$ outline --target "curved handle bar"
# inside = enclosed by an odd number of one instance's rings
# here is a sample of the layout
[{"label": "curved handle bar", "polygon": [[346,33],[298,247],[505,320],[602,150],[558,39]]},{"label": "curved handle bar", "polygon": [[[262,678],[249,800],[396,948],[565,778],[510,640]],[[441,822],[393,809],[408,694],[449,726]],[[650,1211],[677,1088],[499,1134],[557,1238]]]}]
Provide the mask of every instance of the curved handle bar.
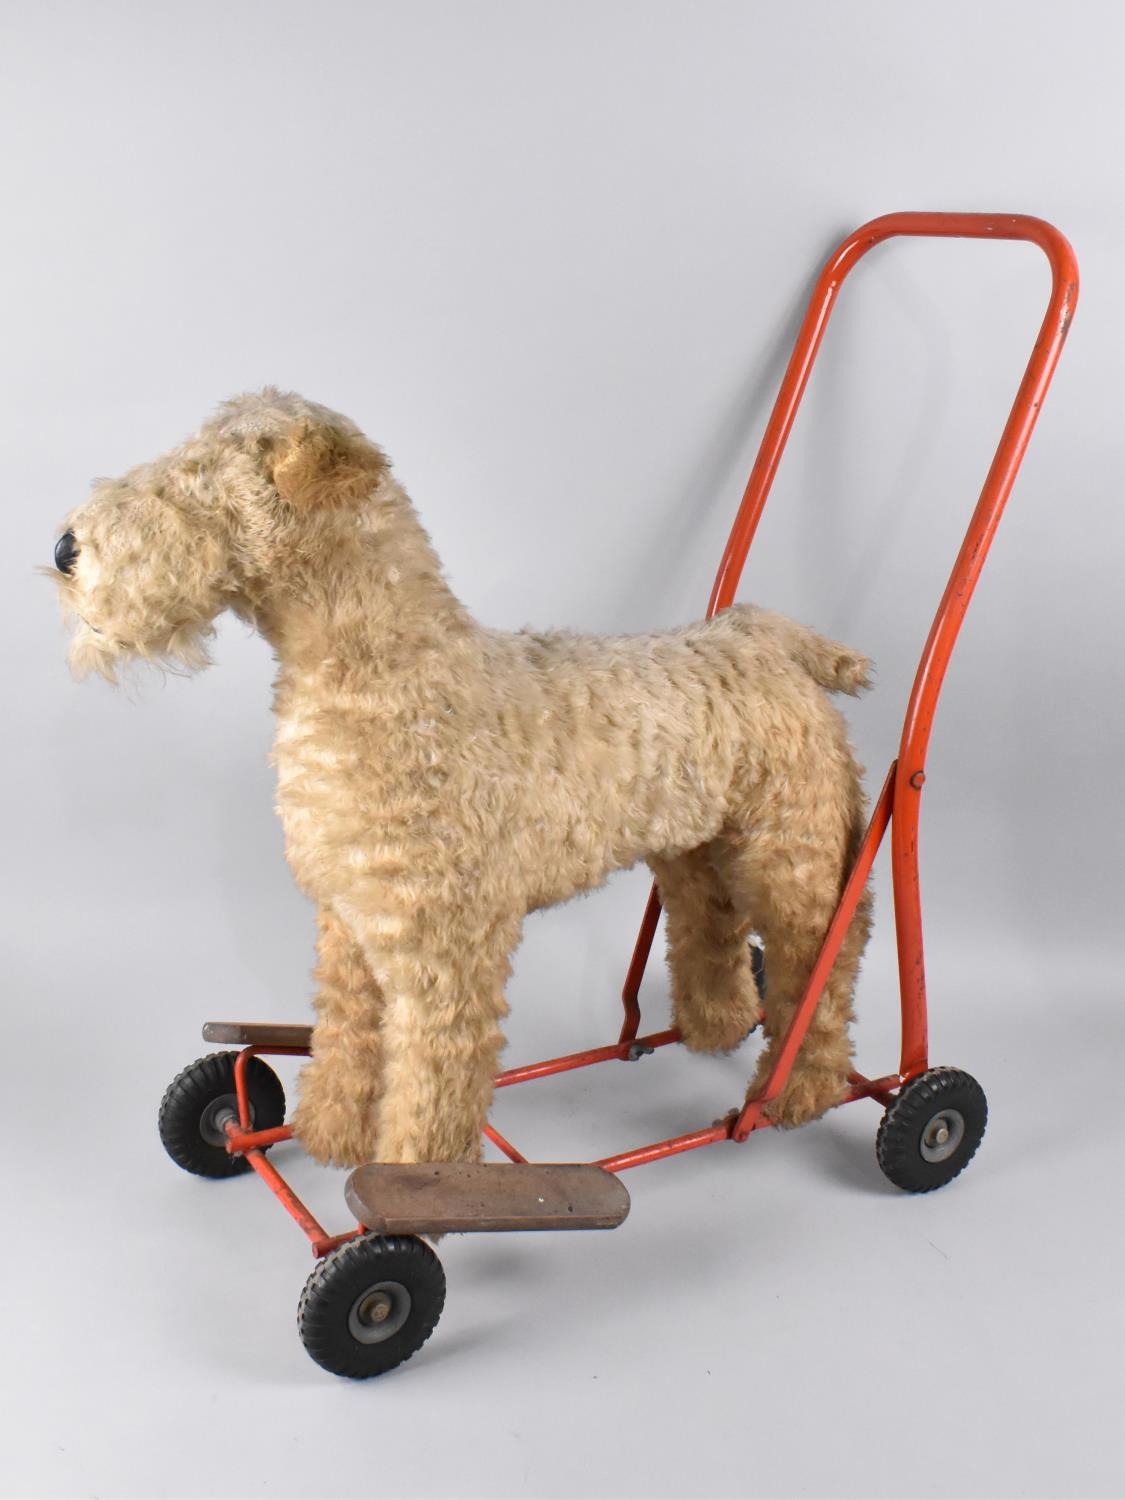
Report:
[{"label": "curved handle bar", "polygon": [[1072,319],[1078,291],[1078,269],[1074,252],[1065,237],[1048,222],[1029,216],[908,212],[883,216],[865,224],[839,245],[822,271],[810,300],[717,574],[707,612],[710,617],[733,602],[743,567],[842,282],[862,257],[877,244],[896,236],[951,237],[1029,241],[1040,245],[1051,263],[1053,283],[1051,300],[982,496],[982,500],[1002,484],[997,515],[1011,488]]},{"label": "curved handle bar", "polygon": [[[1051,266],[1052,288],[1047,310],[993,460],[924,647],[905,714],[897,765],[893,767],[892,860],[903,1020],[902,1075],[924,1070],[927,1056],[925,988],[917,856],[917,835],[924,762],[940,692],[955,642],[1059,358],[1075,310],[1079,283],[1076,257],[1066,238],[1050,223],[1027,215],[906,212],[882,216],[860,227],[836,248],[816,283],[715,579],[707,613],[709,618],[732,603],[746,559],[840,287],[857,262],[874,246],[896,236],[1026,240],[1042,248]],[[625,987],[626,1025],[622,1035],[636,1035],[636,994],[660,909],[654,886]]]},{"label": "curved handle bar", "polygon": [[838,292],[849,271],[874,246],[897,235],[1031,241],[1045,252],[1052,270],[1052,290],[1046,313],[981,493],[923,649],[904,720],[898,759],[891,824],[895,910],[904,1025],[901,1073],[905,1075],[925,1067],[927,1054],[925,992],[917,845],[920,794],[936,706],[956,639],[1063,347],[1077,301],[1079,280],[1076,257],[1066,238],[1051,224],[1031,216],[946,213],[897,213],[877,218],[857,230],[837,247],[816,284],[720,565],[708,609],[709,617],[732,602],[746,558]]}]

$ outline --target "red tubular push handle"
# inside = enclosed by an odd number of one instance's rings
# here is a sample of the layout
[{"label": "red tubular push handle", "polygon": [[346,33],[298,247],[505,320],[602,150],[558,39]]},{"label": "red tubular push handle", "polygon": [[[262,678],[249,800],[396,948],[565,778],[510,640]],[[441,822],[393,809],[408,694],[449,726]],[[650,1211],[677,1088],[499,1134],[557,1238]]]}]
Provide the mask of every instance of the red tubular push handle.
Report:
[{"label": "red tubular push handle", "polygon": [[[883,216],[863,225],[837,247],[817,280],[716,577],[708,608],[708,618],[732,603],[742,570],[839,290],[851,269],[874,246],[896,236],[1026,240],[1042,248],[1051,266],[1052,288],[1048,307],[1010,414],[924,648],[905,715],[897,767],[893,769],[892,858],[903,1018],[902,1075],[911,1076],[927,1066],[926,1008],[917,859],[917,830],[924,763],[939,694],[958,632],[1055,369],[1078,299],[1078,269],[1074,252],[1064,236],[1048,222],[1030,216],[951,213],[900,213]],[[660,909],[655,887],[625,986],[626,1024],[623,1036],[631,1032],[639,985]]]},{"label": "red tubular push handle", "polygon": [[1025,240],[1040,245],[1050,261],[1053,277],[1052,298],[981,498],[995,498],[999,484],[999,506],[990,506],[998,516],[1009,493],[1064,342],[1078,294],[1078,269],[1074,252],[1064,236],[1048,222],[1028,216],[939,213],[897,213],[871,220],[839,245],[826,264],[815,286],[717,574],[708,608],[708,618],[733,602],[743,567],[839,291],[847,275],[872,247],[896,236]]}]

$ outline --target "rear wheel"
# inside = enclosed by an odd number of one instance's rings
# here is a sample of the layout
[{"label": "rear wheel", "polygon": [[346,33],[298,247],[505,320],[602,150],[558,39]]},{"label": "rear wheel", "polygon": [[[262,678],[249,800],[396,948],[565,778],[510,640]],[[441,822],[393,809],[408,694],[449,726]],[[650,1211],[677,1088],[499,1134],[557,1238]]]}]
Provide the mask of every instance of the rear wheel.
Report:
[{"label": "rear wheel", "polygon": [[934,1068],[918,1076],[903,1087],[887,1109],[877,1135],[876,1152],[880,1168],[892,1183],[907,1192],[922,1193],[941,1187],[958,1175],[973,1157],[983,1137],[987,1121],[987,1101],[981,1087],[969,1074],[950,1068]]}]

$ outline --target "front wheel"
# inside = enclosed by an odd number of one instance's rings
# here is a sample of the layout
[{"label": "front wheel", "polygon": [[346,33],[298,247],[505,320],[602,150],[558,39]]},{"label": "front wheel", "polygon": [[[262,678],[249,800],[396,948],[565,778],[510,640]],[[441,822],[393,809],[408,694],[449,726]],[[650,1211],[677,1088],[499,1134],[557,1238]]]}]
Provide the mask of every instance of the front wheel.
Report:
[{"label": "front wheel", "polygon": [[[164,1094],[159,1110],[158,1129],[164,1148],[175,1163],[188,1172],[208,1178],[226,1178],[252,1170],[247,1158],[227,1152],[226,1123],[239,1120],[234,1070],[238,1052],[228,1051],[211,1054],[194,1062],[177,1075]],[[286,1105],[283,1086],[274,1071],[256,1055],[248,1060],[246,1079],[252,1129],[271,1129],[284,1123]]]},{"label": "front wheel", "polygon": [[987,1102],[981,1086],[968,1074],[951,1068],[935,1068],[907,1082],[887,1109],[877,1135],[876,1150],[878,1164],[891,1183],[908,1192],[919,1193],[931,1191],[948,1183],[966,1167],[981,1143],[987,1122]]},{"label": "front wheel", "polygon": [[306,1283],[298,1308],[298,1331],[308,1354],[328,1372],[355,1379],[366,1379],[386,1372],[410,1358],[429,1338],[443,1310],[447,1283],[439,1260],[426,1243],[415,1237],[366,1234],[343,1243],[320,1260]]}]

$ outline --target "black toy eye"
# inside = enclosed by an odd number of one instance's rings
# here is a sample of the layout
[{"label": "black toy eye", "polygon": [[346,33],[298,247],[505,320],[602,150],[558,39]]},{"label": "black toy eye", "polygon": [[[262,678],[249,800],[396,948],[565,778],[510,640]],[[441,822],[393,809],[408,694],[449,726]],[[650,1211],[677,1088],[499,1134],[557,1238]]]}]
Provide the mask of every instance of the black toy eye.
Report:
[{"label": "black toy eye", "polygon": [[79,550],[73,531],[68,529],[56,542],[54,550],[54,562],[57,569],[65,575],[69,575],[73,570]]}]

